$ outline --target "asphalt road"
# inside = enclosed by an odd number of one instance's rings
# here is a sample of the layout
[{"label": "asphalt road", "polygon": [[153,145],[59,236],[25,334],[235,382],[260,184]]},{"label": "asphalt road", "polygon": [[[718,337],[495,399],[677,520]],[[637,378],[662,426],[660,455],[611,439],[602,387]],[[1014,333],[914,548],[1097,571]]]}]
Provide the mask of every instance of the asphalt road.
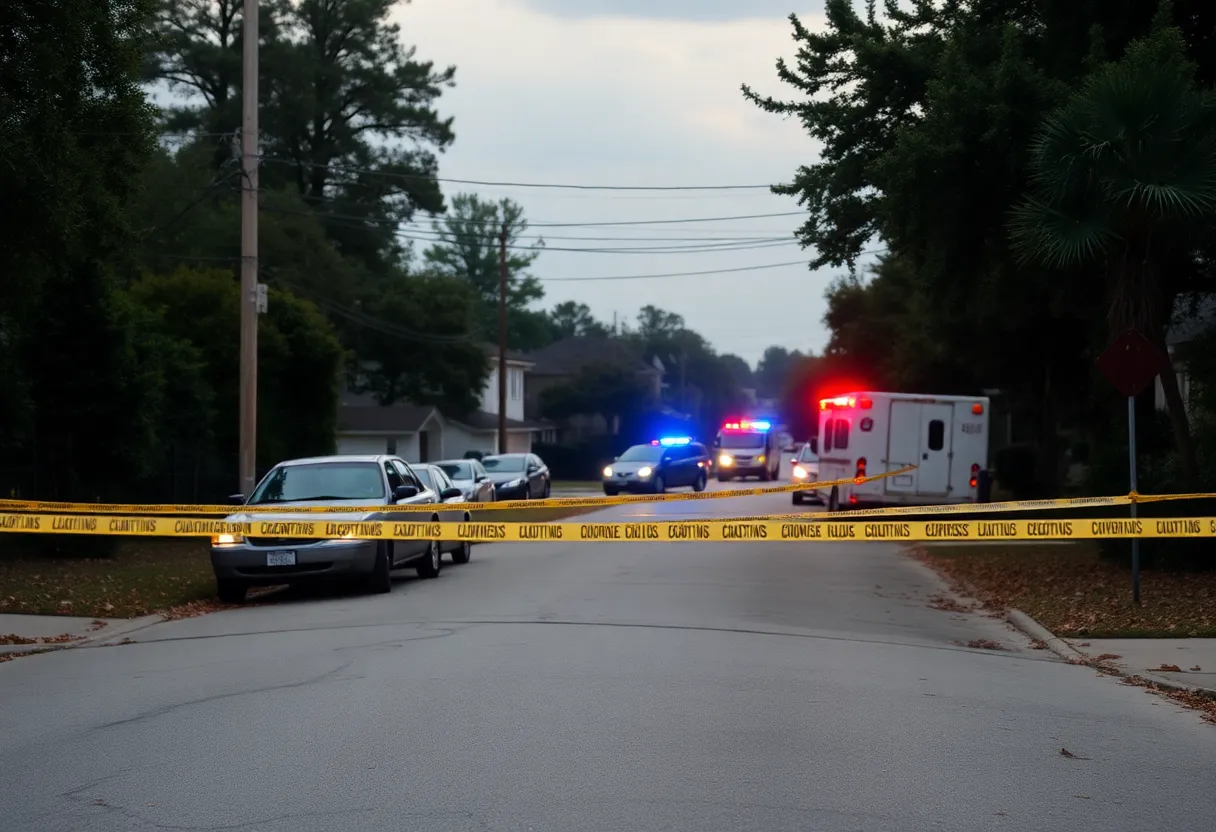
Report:
[{"label": "asphalt road", "polygon": [[[473,561],[426,582],[402,576],[391,595],[291,599],[143,630],[132,645],[59,651],[0,665],[0,830],[18,832],[179,830],[485,832],[832,832],[1201,830],[1216,827],[1216,730],[1170,703],[1035,650],[998,620],[931,609],[926,602],[942,588],[923,568],[888,545],[607,545],[475,546]],[[654,514],[790,511],[788,496],[649,508]],[[1007,652],[960,646],[976,638],[1002,642]]]}]

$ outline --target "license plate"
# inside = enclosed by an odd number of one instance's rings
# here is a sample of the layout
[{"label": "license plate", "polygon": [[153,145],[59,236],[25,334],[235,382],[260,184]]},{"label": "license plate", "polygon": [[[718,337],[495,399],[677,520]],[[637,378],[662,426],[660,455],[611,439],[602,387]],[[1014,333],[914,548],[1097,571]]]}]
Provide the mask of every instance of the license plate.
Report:
[{"label": "license plate", "polygon": [[297,563],[297,555],[295,551],[278,551],[267,553],[267,567],[282,566],[295,566]]}]

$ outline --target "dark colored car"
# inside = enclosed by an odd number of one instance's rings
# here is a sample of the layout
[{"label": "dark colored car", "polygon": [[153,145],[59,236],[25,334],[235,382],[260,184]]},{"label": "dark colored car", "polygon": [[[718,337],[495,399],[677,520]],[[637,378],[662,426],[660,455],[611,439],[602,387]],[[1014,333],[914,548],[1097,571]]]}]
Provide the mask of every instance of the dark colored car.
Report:
[{"label": "dark colored car", "polygon": [[607,496],[616,496],[620,491],[662,493],[669,488],[689,487],[698,492],[705,490],[708,481],[710,457],[708,449],[702,444],[689,441],[656,440],[650,443],[630,447],[603,470],[603,490]]},{"label": "dark colored car", "polygon": [[480,461],[494,484],[497,497],[499,501],[524,500],[536,498],[548,498],[551,491],[551,478],[549,469],[539,457],[532,453],[488,455]]},{"label": "dark colored car", "polygon": [[[274,512],[244,513],[237,507],[227,521],[385,522],[438,521],[442,496],[426,486],[402,458],[385,455],[342,455],[286,461],[273,467],[249,496],[233,495],[232,501],[240,506],[276,507]],[[392,591],[391,571],[408,566],[415,568],[420,577],[433,578],[439,575],[441,560],[440,542],[424,540],[381,540],[241,537],[222,533],[212,538],[211,557],[220,599],[226,602],[242,602],[249,586],[279,585],[355,578],[367,584],[372,592]],[[299,509],[344,504],[370,507],[370,511],[357,513],[304,512]],[[435,504],[434,513],[393,511],[397,505]]]}]

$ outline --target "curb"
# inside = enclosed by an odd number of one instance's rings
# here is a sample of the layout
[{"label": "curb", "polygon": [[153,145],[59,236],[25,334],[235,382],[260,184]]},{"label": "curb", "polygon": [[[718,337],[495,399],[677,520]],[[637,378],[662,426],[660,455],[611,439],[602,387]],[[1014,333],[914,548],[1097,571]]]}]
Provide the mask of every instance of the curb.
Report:
[{"label": "curb", "polygon": [[73,641],[57,643],[42,643],[27,645],[8,645],[0,647],[0,655],[12,655],[17,656],[47,653],[86,647],[115,646],[117,640],[166,620],[162,615],[154,614],[124,621],[116,626],[108,627]]},{"label": "curb", "polygon": [[166,620],[161,614],[152,614],[129,620],[111,628],[105,628],[95,634],[65,646],[70,647],[101,646],[107,646],[107,642],[113,639],[125,637],[131,633],[142,630]]},{"label": "curb", "polygon": [[[1052,633],[1028,615],[1018,609],[1009,609],[1006,614],[1006,620],[1025,635],[1042,642],[1054,653],[1067,661],[1077,661],[1092,667],[1093,659]],[[1102,665],[1112,673],[1126,679],[1134,677],[1148,681],[1160,687],[1172,690],[1197,693],[1211,696],[1216,692],[1204,686],[1187,685],[1155,674],[1149,671],[1133,672],[1109,665]]]}]

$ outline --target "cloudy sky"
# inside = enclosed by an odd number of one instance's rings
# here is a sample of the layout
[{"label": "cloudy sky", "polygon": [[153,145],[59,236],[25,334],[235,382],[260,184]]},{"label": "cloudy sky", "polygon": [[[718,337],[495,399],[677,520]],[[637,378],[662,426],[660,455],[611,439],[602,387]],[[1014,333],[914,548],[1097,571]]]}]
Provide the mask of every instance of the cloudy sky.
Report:
[{"label": "cloudy sky", "polygon": [[[455,117],[456,143],[441,159],[441,176],[481,181],[632,186],[757,185],[788,179],[798,165],[815,160],[816,149],[795,122],[764,114],[743,99],[738,88],[744,81],[764,93],[787,94],[775,77],[774,60],[795,50],[787,15],[796,11],[808,25],[817,25],[821,4],[814,0],[415,0],[400,7],[395,17],[420,58],[457,66],[457,87],[443,95],[441,111]],[[833,273],[806,269],[807,256],[792,239],[799,215],[742,220],[607,226],[590,224],[797,213],[797,203],[759,188],[748,190],[638,192],[447,185],[447,193],[470,189],[492,199],[507,196],[523,204],[534,234],[544,234],[548,248],[532,269],[547,289],[546,305],[569,299],[586,303],[601,320],[634,319],[640,306],[650,303],[679,313],[722,352],[734,352],[754,363],[769,344],[820,351],[826,340],[823,295]],[[704,251],[733,241],[748,250]],[[632,276],[714,271],[722,273],[650,277]],[[555,250],[599,248],[599,252]]]}]

